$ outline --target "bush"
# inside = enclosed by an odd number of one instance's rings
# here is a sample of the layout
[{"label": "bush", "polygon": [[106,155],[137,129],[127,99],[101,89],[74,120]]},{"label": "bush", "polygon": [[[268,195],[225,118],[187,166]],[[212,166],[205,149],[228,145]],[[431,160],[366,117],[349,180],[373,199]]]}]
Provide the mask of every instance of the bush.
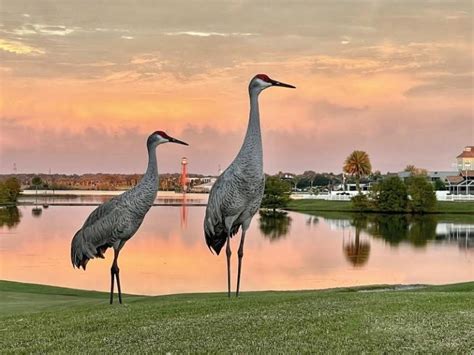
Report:
[{"label": "bush", "polygon": [[408,195],[407,188],[403,181],[397,176],[391,176],[381,181],[372,188],[372,197],[374,202],[375,208],[381,211],[394,212],[406,212],[408,205]]},{"label": "bush", "polygon": [[264,196],[262,202],[261,207],[264,208],[272,209],[274,214],[277,208],[282,208],[286,207],[290,199],[290,191],[291,187],[289,183],[275,176],[270,176],[266,178]]},{"label": "bush", "polygon": [[357,211],[368,211],[373,209],[373,206],[371,202],[366,195],[362,194],[357,194],[359,195],[356,195],[351,198],[352,208]]},{"label": "bush", "polygon": [[438,179],[437,178],[434,182],[434,189],[437,191],[443,191],[447,190],[446,185],[442,180]]},{"label": "bush", "polygon": [[19,194],[21,190],[21,187],[19,182],[17,178],[12,177],[7,179],[3,182],[0,182],[0,203],[9,203],[16,202]]},{"label": "bush", "polygon": [[436,206],[436,195],[434,191],[433,186],[424,176],[411,176],[407,181],[408,188],[408,192],[411,198],[409,202],[409,207],[412,212],[419,213],[428,212],[433,211]]}]

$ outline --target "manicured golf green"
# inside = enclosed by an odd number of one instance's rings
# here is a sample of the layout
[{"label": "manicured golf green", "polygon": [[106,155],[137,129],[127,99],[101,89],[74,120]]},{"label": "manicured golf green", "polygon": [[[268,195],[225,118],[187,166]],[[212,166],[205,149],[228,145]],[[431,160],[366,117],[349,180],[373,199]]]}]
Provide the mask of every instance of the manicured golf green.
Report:
[{"label": "manicured golf green", "polygon": [[474,349],[474,282],[454,285],[400,289],[384,286],[316,291],[275,292],[245,292],[238,298],[227,299],[225,293],[179,295],[151,297],[139,296],[125,296],[123,305],[109,305],[107,293],[82,291],[37,285],[0,281],[0,347],[3,352],[41,353],[52,352],[86,353],[113,352],[198,352],[279,353],[312,352],[330,353],[353,352],[376,352],[471,353]]}]

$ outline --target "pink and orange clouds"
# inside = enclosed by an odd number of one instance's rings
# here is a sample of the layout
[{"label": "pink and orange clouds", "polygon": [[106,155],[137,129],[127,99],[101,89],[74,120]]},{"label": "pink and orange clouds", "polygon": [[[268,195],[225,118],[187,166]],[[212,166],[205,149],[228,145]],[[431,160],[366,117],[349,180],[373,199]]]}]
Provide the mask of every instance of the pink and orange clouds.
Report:
[{"label": "pink and orange clouds", "polygon": [[371,1],[353,2],[279,2],[270,4],[251,2],[203,4],[199,3],[124,1],[90,6],[81,2],[27,1],[5,2],[0,9],[0,154],[0,173],[9,173],[16,162],[19,172],[44,172],[50,168],[57,172],[140,172],[145,164],[144,141],[149,132],[161,129],[190,142],[190,149],[159,149],[161,172],[177,171],[182,154],[188,155],[191,172],[213,173],[230,162],[239,148],[246,127],[248,114],[247,82],[254,74],[262,72],[298,87],[293,91],[273,89],[261,94],[261,106],[266,172],[315,170],[338,172],[346,155],[356,148],[366,150],[372,158],[374,169],[396,171],[410,164],[438,170],[448,170],[462,147],[474,142],[473,85],[472,7],[470,1],[444,3]]}]

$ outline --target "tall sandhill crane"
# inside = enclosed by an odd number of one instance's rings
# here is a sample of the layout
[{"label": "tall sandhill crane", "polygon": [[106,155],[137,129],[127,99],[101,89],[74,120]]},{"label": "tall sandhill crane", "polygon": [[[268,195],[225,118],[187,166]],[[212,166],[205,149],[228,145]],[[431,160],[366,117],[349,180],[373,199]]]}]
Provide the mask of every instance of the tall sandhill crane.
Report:
[{"label": "tall sandhill crane", "polygon": [[142,179],[136,186],[120,195],[115,197],[96,208],[89,216],[80,230],[78,230],[72,240],[71,247],[71,260],[74,267],[86,269],[87,262],[95,257],[104,258],[104,252],[111,246],[114,250],[114,257],[111,269],[111,280],[110,303],[113,304],[114,282],[115,275],[117,283],[119,302],[122,303],[121,289],[119,275],[118,258],[120,251],[124,245],[138,230],[146,214],[154,203],[159,186],[156,153],[156,147],[161,144],[171,142],[185,145],[189,144],[168,136],[164,131],[156,131],[147,138],[148,160],[148,167]]},{"label": "tall sandhill crane", "polygon": [[205,238],[208,246],[218,254],[226,242],[228,288],[228,296],[230,297],[231,286],[230,281],[230,259],[231,255],[230,238],[237,233],[242,226],[242,232],[240,244],[238,251],[238,270],[236,296],[239,294],[241,269],[245,236],[247,230],[254,215],[258,210],[263,196],[264,188],[263,158],[258,99],[259,94],[265,89],[272,86],[278,86],[290,88],[295,88],[294,86],[276,81],[263,74],[258,74],[249,83],[250,107],[250,112],[247,132],[242,146],[238,154],[232,163],[219,177],[211,189],[208,201],[204,223]]}]

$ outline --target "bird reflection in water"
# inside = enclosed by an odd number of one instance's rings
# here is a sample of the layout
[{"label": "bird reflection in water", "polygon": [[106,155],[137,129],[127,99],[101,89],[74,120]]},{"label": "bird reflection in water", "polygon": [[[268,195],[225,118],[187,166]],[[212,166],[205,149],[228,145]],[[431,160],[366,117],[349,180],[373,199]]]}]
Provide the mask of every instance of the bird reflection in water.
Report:
[{"label": "bird reflection in water", "polygon": [[288,216],[286,212],[278,211],[274,213],[270,211],[269,212],[261,210],[259,214],[260,214],[259,223],[259,227],[264,237],[268,238],[272,242],[278,240],[285,237],[289,233],[292,219]]},{"label": "bird reflection in water", "polygon": [[21,213],[17,207],[2,207],[4,208],[0,208],[0,227],[5,227],[5,226],[9,229],[11,229],[17,226],[20,222],[21,217],[22,217]]}]

